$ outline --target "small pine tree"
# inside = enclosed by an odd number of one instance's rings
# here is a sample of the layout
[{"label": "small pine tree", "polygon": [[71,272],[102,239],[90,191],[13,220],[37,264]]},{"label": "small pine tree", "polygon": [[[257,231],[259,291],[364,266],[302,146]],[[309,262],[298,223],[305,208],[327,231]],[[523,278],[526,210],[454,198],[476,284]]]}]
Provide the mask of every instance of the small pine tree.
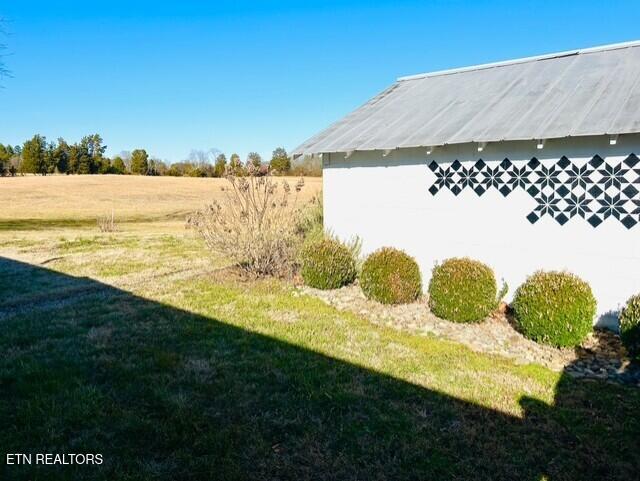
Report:
[{"label": "small pine tree", "polygon": [[51,174],[55,173],[56,169],[56,165],[55,152],[56,145],[53,143],[45,143],[44,158],[44,164],[45,162],[44,168],[47,174]]},{"label": "small pine tree", "polygon": [[148,156],[147,152],[143,149],[137,149],[131,152],[131,172],[134,174],[143,175],[147,175],[149,169]]},{"label": "small pine tree", "polygon": [[53,153],[54,171],[61,173],[67,173],[69,168],[69,146],[63,138],[59,138],[57,144],[54,149]]},{"label": "small pine tree", "polygon": [[92,170],[93,164],[93,160],[89,154],[82,148],[79,154],[78,161],[77,174],[91,174],[93,169]]},{"label": "small pine tree", "polygon": [[102,157],[98,160],[100,160],[99,171],[97,171],[101,174],[108,174],[112,173],[112,169],[111,160],[107,157]]},{"label": "small pine tree", "polygon": [[32,139],[25,142],[22,149],[22,156],[21,171],[24,173],[33,173],[46,175],[47,171],[46,152],[47,147],[45,137],[35,134]]},{"label": "small pine tree", "polygon": [[74,174],[78,173],[79,166],[81,153],[80,147],[77,144],[69,145],[68,166],[67,173],[71,173]]},{"label": "small pine tree", "polygon": [[114,174],[125,174],[127,171],[126,166],[123,160],[120,156],[116,156],[113,160],[112,162],[112,166],[111,167]]}]

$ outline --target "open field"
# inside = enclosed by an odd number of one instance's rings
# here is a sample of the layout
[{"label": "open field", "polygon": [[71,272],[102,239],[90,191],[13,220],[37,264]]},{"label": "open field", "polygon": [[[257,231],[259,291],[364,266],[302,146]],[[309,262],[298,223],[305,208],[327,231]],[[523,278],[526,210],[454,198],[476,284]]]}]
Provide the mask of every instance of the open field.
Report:
[{"label": "open field", "polygon": [[[10,206],[0,214],[0,363],[0,453],[102,453],[105,462],[99,466],[0,466],[0,479],[202,480],[289,479],[381,480],[390,479],[582,480],[635,479],[640,471],[640,390],[592,381],[578,381],[535,365],[519,366],[500,358],[477,354],[458,344],[382,328],[359,316],[335,310],[316,299],[300,294],[292,282],[272,279],[249,281],[239,276],[222,256],[210,254],[183,224],[184,215],[218,192],[221,180],[99,176],[0,179],[0,205]],[[125,220],[118,232],[100,233],[94,218],[112,209]],[[308,179],[304,195],[309,197],[320,188],[320,179]]]},{"label": "open field", "polygon": [[[116,175],[74,176],[59,175],[42,177],[32,175],[0,179],[0,203],[3,207],[0,217],[0,230],[29,230],[33,228],[95,225],[96,217],[115,211],[117,220],[132,222],[184,220],[186,214],[200,207],[206,202],[223,195],[222,188],[226,183],[225,179],[207,178],[125,176]],[[306,185],[299,197],[301,204],[307,201],[321,188],[322,178],[305,178]],[[298,178],[284,178],[293,186]]]}]

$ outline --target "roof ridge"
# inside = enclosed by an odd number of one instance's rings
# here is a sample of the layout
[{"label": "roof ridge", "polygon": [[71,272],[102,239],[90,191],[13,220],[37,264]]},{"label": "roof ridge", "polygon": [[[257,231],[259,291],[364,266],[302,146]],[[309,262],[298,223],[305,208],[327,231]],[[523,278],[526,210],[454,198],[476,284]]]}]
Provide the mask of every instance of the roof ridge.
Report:
[{"label": "roof ridge", "polygon": [[640,40],[610,44],[587,48],[571,50],[509,60],[456,68],[405,76],[397,78],[398,82],[453,74],[481,70],[543,60],[597,52],[627,48],[640,46]]}]

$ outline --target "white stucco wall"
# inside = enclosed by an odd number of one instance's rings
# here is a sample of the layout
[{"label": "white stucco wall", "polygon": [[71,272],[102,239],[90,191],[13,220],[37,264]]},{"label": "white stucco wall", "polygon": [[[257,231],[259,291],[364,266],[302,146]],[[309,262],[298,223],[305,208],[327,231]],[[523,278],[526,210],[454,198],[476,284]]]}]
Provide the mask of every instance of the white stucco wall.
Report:
[{"label": "white stucco wall", "polygon": [[[323,154],[325,226],[344,239],[358,235],[362,240],[365,254],[383,246],[394,246],[403,249],[419,261],[426,290],[434,263],[450,257],[470,256],[493,267],[499,282],[502,277],[509,285],[509,298],[526,277],[538,269],[569,270],[589,282],[598,301],[598,322],[609,326],[628,296],[640,292],[640,223],[628,230],[620,221],[611,217],[595,228],[581,217],[573,217],[563,226],[547,215],[532,225],[526,217],[538,204],[525,190],[517,189],[505,198],[497,189],[490,189],[480,197],[472,189],[465,189],[457,196],[445,188],[433,196],[428,190],[437,178],[427,165],[433,160],[445,167],[457,159],[466,167],[481,158],[493,168],[507,156],[516,166],[523,166],[534,156],[545,166],[552,166],[564,155],[577,165],[585,165],[596,153],[609,163],[619,163],[631,153],[640,154],[640,134],[619,137],[617,145],[611,146],[607,137],[547,141],[543,150],[537,150],[535,142],[510,142],[487,145],[482,153],[477,151],[477,145],[469,144],[437,148],[428,156],[425,149],[396,150],[384,158],[381,152],[356,152],[346,160],[343,153]],[[600,207],[595,200],[589,207]]]}]

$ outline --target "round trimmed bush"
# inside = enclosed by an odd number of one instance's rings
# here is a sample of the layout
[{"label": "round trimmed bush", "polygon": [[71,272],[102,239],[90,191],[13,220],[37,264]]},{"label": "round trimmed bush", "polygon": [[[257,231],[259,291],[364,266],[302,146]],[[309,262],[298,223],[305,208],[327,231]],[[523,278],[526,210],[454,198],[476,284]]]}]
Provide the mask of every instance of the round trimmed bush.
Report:
[{"label": "round trimmed bush", "polygon": [[596,313],[596,302],[590,287],[586,282],[571,273],[552,271],[547,272],[539,271],[531,276],[516,290],[512,304],[518,329],[527,337],[533,340],[559,347],[573,347],[579,345],[586,337],[592,329],[594,317]]},{"label": "round trimmed bush", "polygon": [[640,294],[631,297],[627,302],[620,314],[620,336],[625,347],[631,356],[640,359]]},{"label": "round trimmed bush", "polygon": [[363,264],[360,276],[360,285],[365,295],[369,298],[385,304],[399,304],[413,302],[420,296],[422,289],[422,284],[419,266],[413,258],[404,252],[393,248],[385,247],[370,254]]},{"label": "round trimmed bush", "polygon": [[497,306],[497,285],[494,273],[490,267],[478,261],[467,258],[451,258],[434,267],[429,287],[429,305],[431,310],[436,316],[450,321],[461,322],[476,322],[484,320]]},{"label": "round trimmed bush", "polygon": [[323,238],[306,244],[303,248],[301,254],[301,275],[306,285],[320,289],[335,289],[353,282],[357,276],[356,263],[353,254],[345,245],[335,239]]}]

